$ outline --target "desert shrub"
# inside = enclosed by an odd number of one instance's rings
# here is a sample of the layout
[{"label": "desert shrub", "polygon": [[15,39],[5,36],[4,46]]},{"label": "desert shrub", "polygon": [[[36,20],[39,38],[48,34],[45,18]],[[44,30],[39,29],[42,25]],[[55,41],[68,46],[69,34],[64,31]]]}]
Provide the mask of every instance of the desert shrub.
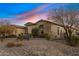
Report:
[{"label": "desert shrub", "polygon": [[6,47],[10,48],[14,47],[18,47],[23,46],[23,44],[18,42],[16,43],[11,42],[7,43]]},{"label": "desert shrub", "polygon": [[75,46],[79,45],[79,37],[77,36],[72,36],[70,40],[69,41],[69,45],[74,46]]},{"label": "desert shrub", "polygon": [[34,37],[38,37],[39,35],[39,29],[37,28],[33,28],[32,31],[32,36]]},{"label": "desert shrub", "polygon": [[5,36],[0,36],[0,41],[3,42],[5,38]]},{"label": "desert shrub", "polygon": [[22,41],[23,39],[23,34],[19,34],[18,39],[18,40]]},{"label": "desert shrub", "polygon": [[6,38],[16,38],[18,36],[14,35],[10,35],[6,36]]},{"label": "desert shrub", "polygon": [[23,41],[23,38],[18,39],[21,41]]},{"label": "desert shrub", "polygon": [[31,34],[25,34],[23,37],[23,39],[29,40],[31,38]]},{"label": "desert shrub", "polygon": [[4,40],[4,38],[0,38],[0,41],[3,42]]},{"label": "desert shrub", "polygon": [[45,40],[50,40],[50,36],[47,34],[43,34],[43,37],[47,39]]},{"label": "desert shrub", "polygon": [[16,43],[16,47],[19,47],[24,45],[21,43]]},{"label": "desert shrub", "polygon": [[50,36],[47,36],[46,39],[49,40],[50,40]]},{"label": "desert shrub", "polygon": [[15,44],[16,43],[10,42],[8,43],[7,43],[6,47],[10,48],[16,46]]}]

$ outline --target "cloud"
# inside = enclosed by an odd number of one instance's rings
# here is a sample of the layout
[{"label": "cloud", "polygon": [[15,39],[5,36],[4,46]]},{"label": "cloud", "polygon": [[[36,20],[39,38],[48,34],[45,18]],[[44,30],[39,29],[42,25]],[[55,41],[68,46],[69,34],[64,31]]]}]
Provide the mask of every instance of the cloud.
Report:
[{"label": "cloud", "polygon": [[43,5],[42,5],[35,9],[30,11],[31,12],[29,12],[22,14],[16,15],[17,20],[18,19],[22,18],[26,18],[33,15],[38,13],[46,8],[52,4],[45,4]]},{"label": "cloud", "polygon": [[[44,4],[40,6],[39,6],[36,8],[28,12],[26,12],[22,14],[15,15],[13,15],[17,17],[15,18],[4,18],[7,19],[12,22],[17,24],[18,23],[25,22],[23,23],[28,22],[35,22],[41,19],[46,19],[48,15],[48,13],[44,11],[47,9],[51,6],[53,5],[51,4]],[[52,4],[55,6],[57,4]],[[42,11],[44,12],[41,12]]]},{"label": "cloud", "polygon": [[34,9],[29,12],[24,13],[22,14],[16,15],[15,14],[16,18],[2,18],[10,21],[13,23],[17,23],[15,24],[19,23],[23,23],[24,21],[24,23],[29,22],[35,22],[41,19],[46,19],[47,15],[47,12],[38,13],[43,10],[49,6],[51,5],[49,4],[44,4],[40,6],[35,9]]},{"label": "cloud", "polygon": [[25,24],[27,22],[33,22],[34,23],[41,19],[47,19],[48,15],[48,13],[39,13],[41,14],[36,14],[29,17],[30,18],[24,19]]}]

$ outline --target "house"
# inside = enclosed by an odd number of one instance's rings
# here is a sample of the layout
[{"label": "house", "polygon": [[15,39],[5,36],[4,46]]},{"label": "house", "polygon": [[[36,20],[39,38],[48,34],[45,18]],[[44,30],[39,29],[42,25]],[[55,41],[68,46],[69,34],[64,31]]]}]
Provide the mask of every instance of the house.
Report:
[{"label": "house", "polygon": [[[11,36],[9,35],[15,36],[19,36],[19,34],[22,34],[23,35],[27,33],[27,27],[17,25],[13,25],[9,24],[11,25],[1,25],[0,32],[1,33],[5,33],[5,36]],[[3,35],[4,34],[0,34],[2,37]]]},{"label": "house", "polygon": [[20,34],[25,35],[23,34],[27,33],[27,27],[16,25],[10,25],[15,27],[15,29],[12,33],[12,35],[14,35],[18,36]]},{"label": "house", "polygon": [[37,27],[38,26],[34,23],[29,22],[24,25],[28,28],[27,29],[28,33],[31,34],[32,33],[32,29]]},{"label": "house", "polygon": [[47,34],[52,37],[61,37],[59,36],[63,35],[64,31],[65,32],[61,25],[55,23],[45,20],[41,20],[35,23],[27,23],[25,24],[28,30],[28,33],[31,34],[32,33],[32,29],[35,28],[39,28],[39,33],[40,35],[45,34]]}]

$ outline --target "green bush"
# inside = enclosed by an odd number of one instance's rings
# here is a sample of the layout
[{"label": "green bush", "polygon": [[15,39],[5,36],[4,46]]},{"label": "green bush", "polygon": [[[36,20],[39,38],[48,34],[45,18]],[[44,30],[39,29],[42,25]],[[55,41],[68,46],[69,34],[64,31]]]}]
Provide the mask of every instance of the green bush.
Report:
[{"label": "green bush", "polygon": [[32,31],[32,36],[34,37],[38,37],[39,35],[39,29],[37,28],[33,28]]},{"label": "green bush", "polygon": [[43,37],[47,39],[45,40],[50,40],[50,36],[47,34],[43,34]]}]

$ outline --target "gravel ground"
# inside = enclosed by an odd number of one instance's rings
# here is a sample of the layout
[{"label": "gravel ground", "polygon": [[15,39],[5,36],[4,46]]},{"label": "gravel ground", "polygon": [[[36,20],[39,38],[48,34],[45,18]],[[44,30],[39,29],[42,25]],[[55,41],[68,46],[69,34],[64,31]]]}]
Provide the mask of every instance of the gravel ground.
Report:
[{"label": "gravel ground", "polygon": [[16,47],[8,48],[5,46],[6,42],[3,46],[3,42],[1,45],[0,43],[0,56],[79,56],[79,47],[72,47],[65,44],[59,41],[55,41],[54,39],[54,41],[50,41],[42,39],[38,40],[39,39],[35,39],[31,40],[28,40],[30,41],[26,40],[22,42],[24,45],[20,47]]}]

